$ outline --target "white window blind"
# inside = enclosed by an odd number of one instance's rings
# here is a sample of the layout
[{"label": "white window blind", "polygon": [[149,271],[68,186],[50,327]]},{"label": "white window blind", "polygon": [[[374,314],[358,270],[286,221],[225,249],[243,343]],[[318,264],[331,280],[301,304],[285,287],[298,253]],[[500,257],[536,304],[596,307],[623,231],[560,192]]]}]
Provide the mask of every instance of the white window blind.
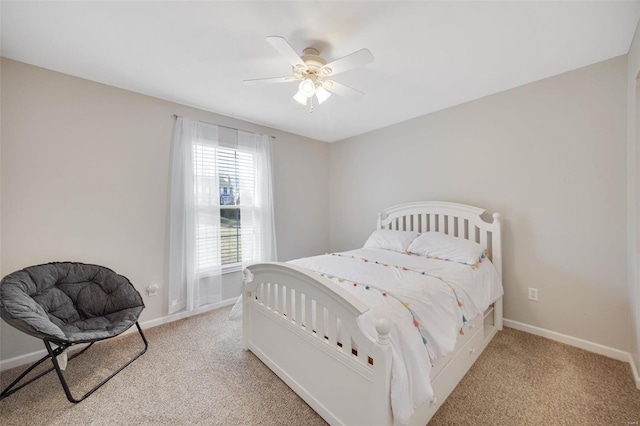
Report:
[{"label": "white window blind", "polygon": [[220,266],[237,264],[253,259],[243,259],[242,253],[254,253],[253,247],[246,247],[252,244],[255,231],[251,219],[255,212],[256,166],[254,156],[250,153],[235,149],[218,146],[211,146],[204,143],[195,143],[193,157],[194,165],[195,207],[198,215],[196,230],[196,256],[198,273],[204,273]]}]

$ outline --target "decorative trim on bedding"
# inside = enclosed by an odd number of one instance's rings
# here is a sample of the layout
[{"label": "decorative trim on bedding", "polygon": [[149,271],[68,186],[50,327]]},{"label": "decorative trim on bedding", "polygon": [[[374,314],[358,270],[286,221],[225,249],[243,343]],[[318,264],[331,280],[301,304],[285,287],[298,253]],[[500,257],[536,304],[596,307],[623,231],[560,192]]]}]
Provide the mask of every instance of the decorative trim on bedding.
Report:
[{"label": "decorative trim on bedding", "polygon": [[[349,282],[355,287],[362,287],[366,290],[376,290],[384,297],[391,297],[396,300],[410,312],[413,321],[413,325],[419,333],[425,346],[428,346],[428,341],[420,329],[420,323],[417,319],[415,314],[410,307],[410,302],[403,299],[386,290],[377,287],[373,285],[361,282],[357,282],[346,278],[337,276],[334,274],[329,274],[315,271],[321,276],[331,280],[335,280],[339,283]],[[458,307],[462,310],[463,304],[458,296],[454,285],[446,281],[441,277],[430,273],[398,265],[394,265],[376,260],[371,260],[367,258],[339,253],[325,253],[326,256],[334,256],[369,263],[376,264],[385,267],[392,267],[403,271],[412,272],[424,276],[428,276],[436,279],[447,285],[452,292],[456,300]],[[464,314],[461,312],[463,327],[460,327],[459,334],[464,335],[463,326],[468,321]],[[477,266],[467,265],[475,269]],[[434,361],[430,355],[431,364]],[[404,254],[411,255],[409,252]],[[482,263],[480,258],[479,263]]]}]

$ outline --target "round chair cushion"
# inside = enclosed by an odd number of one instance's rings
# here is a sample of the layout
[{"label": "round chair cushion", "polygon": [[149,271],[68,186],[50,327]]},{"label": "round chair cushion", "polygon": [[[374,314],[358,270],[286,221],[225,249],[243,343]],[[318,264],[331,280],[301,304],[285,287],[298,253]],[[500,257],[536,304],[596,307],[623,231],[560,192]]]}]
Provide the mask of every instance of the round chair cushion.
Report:
[{"label": "round chair cushion", "polygon": [[134,325],[145,306],[139,293],[127,278],[105,267],[87,264],[70,262],[54,262],[26,268],[7,275],[0,283],[0,315],[7,323],[32,336],[57,342],[78,343],[100,340],[118,335]]}]

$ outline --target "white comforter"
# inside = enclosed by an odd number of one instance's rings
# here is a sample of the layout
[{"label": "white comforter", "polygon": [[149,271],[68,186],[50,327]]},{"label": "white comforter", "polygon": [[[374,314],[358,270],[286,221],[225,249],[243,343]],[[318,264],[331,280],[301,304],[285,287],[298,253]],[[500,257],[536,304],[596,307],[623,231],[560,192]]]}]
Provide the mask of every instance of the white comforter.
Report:
[{"label": "white comforter", "polygon": [[464,318],[470,320],[483,313],[487,307],[503,294],[500,278],[492,264],[486,259],[477,267],[451,262],[404,254],[387,250],[363,248],[346,252],[317,256],[295,260],[290,263],[321,273],[339,283],[346,289],[358,297],[371,308],[359,319],[362,330],[375,339],[375,319],[383,315],[391,320],[392,326],[390,337],[393,357],[391,391],[392,408],[396,422],[404,425],[413,414],[415,408],[425,403],[433,394],[430,382],[430,373],[433,360],[452,352]]}]

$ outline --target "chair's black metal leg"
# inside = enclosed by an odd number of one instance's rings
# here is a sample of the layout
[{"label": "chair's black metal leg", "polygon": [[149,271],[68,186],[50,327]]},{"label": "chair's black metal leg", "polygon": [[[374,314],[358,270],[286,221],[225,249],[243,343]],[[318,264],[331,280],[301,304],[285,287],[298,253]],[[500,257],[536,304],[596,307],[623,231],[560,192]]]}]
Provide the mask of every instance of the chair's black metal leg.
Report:
[{"label": "chair's black metal leg", "polygon": [[[44,342],[53,364],[57,374],[61,382],[68,399],[73,402],[78,402],[73,400],[73,398],[67,385],[57,360],[57,356],[51,346],[48,340],[45,339]],[[55,349],[58,350],[59,348]]]},{"label": "chair's black metal leg", "polygon": [[[39,360],[32,365],[27,369],[4,390],[0,394],[0,400],[16,392],[31,383],[49,373],[55,369],[55,366],[48,369],[15,388],[12,388],[25,377],[35,368],[43,362],[51,357],[50,353]],[[69,361],[80,355],[90,348],[95,342],[92,342],[80,351],[75,353],[69,357]],[[65,349],[71,345],[67,345],[63,347],[61,352]]]},{"label": "chair's black metal leg", "polygon": [[148,348],[148,343],[137,321],[136,326],[143,341],[145,346],[143,350],[114,372],[89,391],[79,399],[74,398],[70,391],[66,381],[57,361],[55,351],[51,349],[50,343],[46,340],[44,341],[53,363],[57,374],[59,378],[68,400],[73,403],[78,403],[88,397],[121,371],[146,352]]},{"label": "chair's black metal leg", "polygon": [[0,393],[0,399],[8,396],[12,394],[28,384],[34,381],[48,373],[53,370],[53,367],[33,378],[13,390],[12,388],[19,382],[30,372],[39,365],[51,356],[48,354],[36,362],[27,369],[16,379],[6,388]]}]

